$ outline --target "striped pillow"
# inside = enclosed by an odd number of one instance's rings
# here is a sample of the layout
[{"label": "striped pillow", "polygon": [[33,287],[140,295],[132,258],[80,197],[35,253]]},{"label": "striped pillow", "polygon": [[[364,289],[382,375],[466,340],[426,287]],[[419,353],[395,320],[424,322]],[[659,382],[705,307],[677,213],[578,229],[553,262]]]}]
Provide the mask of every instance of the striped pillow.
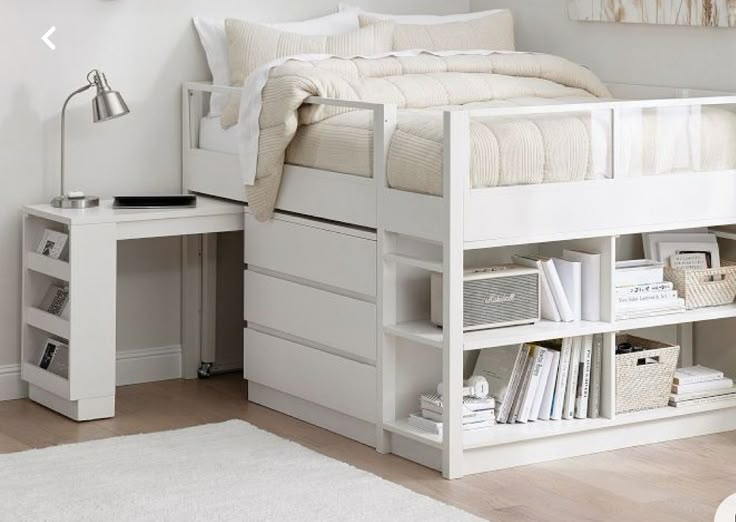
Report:
[{"label": "striped pillow", "polygon": [[[354,31],[328,36],[301,35],[282,31],[262,25],[235,19],[225,19],[225,27],[228,43],[228,58],[231,74],[231,86],[242,86],[247,76],[259,67],[276,59],[301,54],[327,54],[344,57],[367,56],[390,52],[392,47],[394,23],[384,21]],[[225,128],[237,123],[239,115],[239,95],[232,95],[221,116],[221,124]]]},{"label": "striped pillow", "polygon": [[[502,50],[511,51],[515,49],[514,41],[513,18],[511,12],[507,10],[498,10],[481,18],[456,22],[423,25],[417,24],[397,24],[394,29],[393,50],[398,51],[413,49],[422,49],[434,51],[451,50]],[[367,27],[384,21],[380,18],[360,14],[359,18],[361,27]]]}]

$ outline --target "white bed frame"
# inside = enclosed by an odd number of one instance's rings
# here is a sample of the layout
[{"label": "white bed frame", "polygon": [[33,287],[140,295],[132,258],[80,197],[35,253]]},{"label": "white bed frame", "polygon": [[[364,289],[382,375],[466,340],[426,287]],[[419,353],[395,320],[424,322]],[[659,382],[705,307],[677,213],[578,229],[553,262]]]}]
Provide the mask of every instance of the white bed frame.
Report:
[{"label": "white bed frame", "polygon": [[[613,277],[617,236],[655,231],[736,224],[736,171],[679,174],[670,176],[622,177],[617,157],[620,147],[618,120],[623,110],[729,104],[736,105],[736,96],[718,95],[685,99],[677,96],[718,94],[665,88],[613,85],[614,94],[656,99],[444,112],[444,196],[432,196],[391,189],[386,182],[386,151],[396,124],[396,106],[311,98],[308,103],[345,106],[371,110],[374,116],[374,177],[366,178],[287,165],[277,205],[280,210],[375,230],[377,239],[377,403],[376,446],[379,452],[392,452],[442,471],[448,479],[499,468],[708,433],[736,429],[736,402],[709,404],[687,408],[668,408],[624,415],[615,414],[614,332],[663,325],[678,325],[682,364],[692,364],[692,322],[736,316],[736,304],[673,315],[616,322]],[[466,351],[551,338],[591,334],[604,333],[602,419],[507,425],[471,434],[462,432],[461,391]],[[604,289],[601,322],[555,323],[543,321],[536,325],[463,333],[462,275],[464,266],[480,255],[493,255],[510,246],[526,249],[529,244],[542,253],[559,251],[561,241],[568,248],[592,248],[602,252]],[[610,111],[612,128],[612,178],[592,181],[473,189],[469,182],[469,118],[549,114],[590,110]],[[244,201],[237,156],[200,150],[197,145],[199,120],[206,105],[204,92],[231,92],[237,89],[188,82],[183,89],[183,177],[186,190]],[[436,437],[414,430],[405,421],[405,407],[397,408],[402,380],[397,378],[397,346],[407,342],[425,347],[428,353],[441,354],[442,380],[449,385],[443,435]],[[403,291],[398,266],[444,273],[444,331],[433,328],[425,318],[396,306],[397,295]],[[736,238],[721,230],[721,237]]]}]

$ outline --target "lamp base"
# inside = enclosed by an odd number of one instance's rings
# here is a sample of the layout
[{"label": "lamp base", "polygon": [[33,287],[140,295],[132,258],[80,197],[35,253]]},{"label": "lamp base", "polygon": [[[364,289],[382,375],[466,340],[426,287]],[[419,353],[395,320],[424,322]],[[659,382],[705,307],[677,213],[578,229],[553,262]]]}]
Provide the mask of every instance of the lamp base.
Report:
[{"label": "lamp base", "polygon": [[67,196],[58,196],[51,200],[51,206],[55,208],[72,209],[83,209],[97,207],[99,206],[99,197],[95,196],[87,196],[76,198],[71,198]]}]

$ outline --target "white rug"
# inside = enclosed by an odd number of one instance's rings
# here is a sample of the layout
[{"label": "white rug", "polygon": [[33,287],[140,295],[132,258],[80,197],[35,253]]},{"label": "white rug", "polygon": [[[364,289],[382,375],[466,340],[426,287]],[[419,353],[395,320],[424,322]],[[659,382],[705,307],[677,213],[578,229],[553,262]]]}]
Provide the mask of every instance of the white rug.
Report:
[{"label": "white rug", "polygon": [[233,421],[159,433],[114,438],[0,456],[0,521],[159,521],[163,520],[334,521],[364,520],[389,521],[478,521],[476,517],[261,430],[245,422]]}]

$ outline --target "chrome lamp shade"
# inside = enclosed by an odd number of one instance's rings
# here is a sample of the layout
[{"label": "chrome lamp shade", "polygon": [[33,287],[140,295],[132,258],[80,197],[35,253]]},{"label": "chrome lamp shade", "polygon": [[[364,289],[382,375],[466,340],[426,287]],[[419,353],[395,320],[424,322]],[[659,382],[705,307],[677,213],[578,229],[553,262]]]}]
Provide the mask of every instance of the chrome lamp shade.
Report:
[{"label": "chrome lamp shade", "polygon": [[92,102],[93,114],[93,121],[96,123],[113,119],[128,114],[129,109],[120,93],[111,89],[104,74],[96,70],[92,70],[87,76],[87,84],[71,93],[66,99],[62,107],[61,116],[61,141],[60,194],[51,201],[51,205],[56,208],[64,208],[81,209],[99,206],[99,198],[95,196],[89,196],[79,193],[66,194],[65,183],[65,115],[67,106],[72,97],[95,86],[97,92]]},{"label": "chrome lamp shade", "polygon": [[120,93],[111,89],[104,74],[98,74],[96,78],[100,81],[95,81],[97,88],[97,93],[93,100],[93,120],[95,123],[109,120],[125,115],[129,113],[129,109]]}]

